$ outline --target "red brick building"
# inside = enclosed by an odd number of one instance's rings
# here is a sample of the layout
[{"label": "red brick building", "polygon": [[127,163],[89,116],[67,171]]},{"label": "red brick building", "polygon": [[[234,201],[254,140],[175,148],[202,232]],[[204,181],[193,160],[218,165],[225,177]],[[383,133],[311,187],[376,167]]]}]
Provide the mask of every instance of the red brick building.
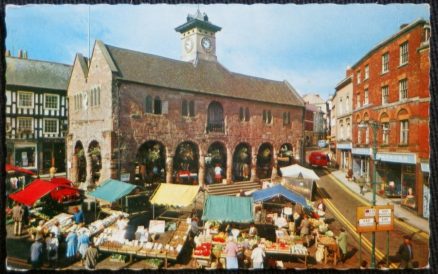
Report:
[{"label": "red brick building", "polygon": [[[199,14],[188,16],[187,22],[175,29],[181,33],[182,51],[182,61],[111,46],[98,41],[95,44],[91,61],[77,54],[68,90],[69,102],[69,134],[67,140],[67,148],[69,177],[74,180],[98,183],[107,178],[124,178],[132,182],[136,179],[156,181],[199,183],[246,181],[270,177],[277,167],[289,164],[302,158],[300,154],[303,130],[304,101],[287,81],[274,81],[230,72],[217,61],[215,46],[215,33],[221,29],[212,24],[206,15]],[[216,175],[219,171],[222,175],[219,181]]]},{"label": "red brick building", "polygon": [[377,122],[377,172],[378,194],[401,199],[402,204],[423,214],[423,205],[426,212],[428,210],[422,199],[428,200],[429,152],[429,105],[430,101],[429,86],[429,46],[430,26],[426,20],[418,20],[408,25],[402,25],[399,31],[375,47],[356,63],[351,70],[353,77],[353,171],[355,175],[365,174],[370,180],[373,176],[373,163],[372,159],[373,131],[371,127],[371,122]]}]

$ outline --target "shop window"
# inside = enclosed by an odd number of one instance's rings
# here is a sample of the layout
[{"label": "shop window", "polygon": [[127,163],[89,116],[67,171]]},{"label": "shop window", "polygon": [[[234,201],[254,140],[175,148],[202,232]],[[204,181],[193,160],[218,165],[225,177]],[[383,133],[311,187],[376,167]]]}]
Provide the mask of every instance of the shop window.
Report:
[{"label": "shop window", "polygon": [[36,147],[33,146],[29,147],[19,147],[15,148],[15,165],[23,167],[36,167],[35,158],[35,148]]},{"label": "shop window", "polygon": [[148,95],[145,100],[145,112],[148,113],[153,113],[153,101],[152,97]]}]

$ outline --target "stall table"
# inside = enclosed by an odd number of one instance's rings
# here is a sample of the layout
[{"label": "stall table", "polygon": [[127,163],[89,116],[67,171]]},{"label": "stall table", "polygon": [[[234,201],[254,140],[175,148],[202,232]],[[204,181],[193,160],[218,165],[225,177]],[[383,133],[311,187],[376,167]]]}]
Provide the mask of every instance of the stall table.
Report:
[{"label": "stall table", "polygon": [[340,257],[339,250],[338,246],[335,239],[331,237],[325,236],[321,236],[318,241],[319,244],[323,245],[325,250],[324,255],[324,262],[326,265],[329,255],[329,254],[333,254],[333,258],[334,264],[335,266],[337,263],[337,258]]}]

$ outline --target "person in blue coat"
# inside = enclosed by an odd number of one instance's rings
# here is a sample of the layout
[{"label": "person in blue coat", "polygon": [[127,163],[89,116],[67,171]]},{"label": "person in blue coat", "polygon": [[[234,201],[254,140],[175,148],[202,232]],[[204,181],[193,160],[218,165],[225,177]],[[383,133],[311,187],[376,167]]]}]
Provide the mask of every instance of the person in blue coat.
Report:
[{"label": "person in blue coat", "polygon": [[69,233],[66,238],[67,248],[66,255],[67,259],[72,260],[74,260],[75,257],[77,252],[78,243],[78,239],[77,234],[75,230],[74,230],[70,232]]},{"label": "person in blue coat", "polygon": [[78,252],[80,253],[81,257],[81,259],[84,259],[86,251],[89,245],[90,239],[90,238],[87,232],[83,231],[83,232],[79,234],[78,239]]}]

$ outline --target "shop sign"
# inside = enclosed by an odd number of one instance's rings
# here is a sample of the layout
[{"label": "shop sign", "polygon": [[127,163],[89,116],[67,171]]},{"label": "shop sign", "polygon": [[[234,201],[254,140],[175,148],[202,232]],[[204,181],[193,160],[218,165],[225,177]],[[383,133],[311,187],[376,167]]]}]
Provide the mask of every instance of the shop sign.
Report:
[{"label": "shop sign", "polygon": [[378,161],[379,160],[385,162],[401,163],[410,164],[416,164],[416,154],[412,154],[404,153],[405,154],[399,153],[377,153],[376,157]]},{"label": "shop sign", "polygon": [[361,155],[370,156],[371,154],[371,148],[352,148],[352,154],[357,155]]},{"label": "shop sign", "polygon": [[430,170],[429,163],[421,163],[421,168],[422,172],[429,173],[430,173]]},{"label": "shop sign", "polygon": [[337,145],[337,149],[341,149],[350,150],[352,148],[352,144],[350,143],[338,143]]},{"label": "shop sign", "polygon": [[161,220],[150,220],[149,223],[149,233],[164,233],[165,231],[165,221]]},{"label": "shop sign", "polygon": [[120,180],[123,182],[126,182],[130,180],[130,173],[122,173],[121,176]]}]

